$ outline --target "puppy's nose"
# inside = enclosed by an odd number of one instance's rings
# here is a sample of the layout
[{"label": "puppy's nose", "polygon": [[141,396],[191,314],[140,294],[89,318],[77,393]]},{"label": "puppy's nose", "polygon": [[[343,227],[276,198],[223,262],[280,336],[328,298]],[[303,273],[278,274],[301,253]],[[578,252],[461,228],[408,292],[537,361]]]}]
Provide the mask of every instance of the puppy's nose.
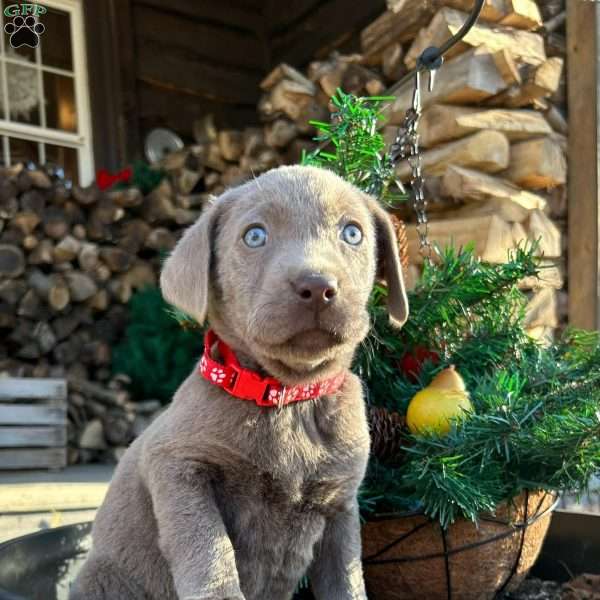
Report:
[{"label": "puppy's nose", "polygon": [[338,292],[338,284],[335,278],[315,273],[307,273],[299,276],[296,280],[292,282],[292,286],[303,303],[310,305],[316,308],[324,308],[333,302]]}]

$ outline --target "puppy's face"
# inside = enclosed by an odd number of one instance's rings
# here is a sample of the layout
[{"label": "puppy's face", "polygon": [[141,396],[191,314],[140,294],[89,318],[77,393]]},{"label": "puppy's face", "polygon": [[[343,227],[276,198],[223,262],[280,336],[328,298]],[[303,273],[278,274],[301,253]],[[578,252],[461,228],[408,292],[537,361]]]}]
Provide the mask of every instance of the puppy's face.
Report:
[{"label": "puppy's face", "polygon": [[208,307],[211,324],[228,338],[240,342],[263,366],[277,364],[297,372],[305,372],[351,352],[367,333],[369,322],[366,306],[380,260],[385,256],[388,284],[393,280],[389,293],[398,292],[396,321],[403,323],[407,314],[406,299],[391,226],[385,214],[369,197],[330,172],[306,167],[284,167],[270,172],[221,196],[186,234],[165,266],[161,282],[166,299],[202,321]]},{"label": "puppy's face", "polygon": [[283,177],[270,176],[260,180],[243,194],[223,214],[217,231],[213,286],[215,306],[222,322],[226,323],[242,336],[255,355],[263,355],[285,362],[319,362],[329,359],[344,346],[355,346],[366,334],[369,324],[366,306],[376,269],[375,232],[372,216],[361,194],[337,178]]}]

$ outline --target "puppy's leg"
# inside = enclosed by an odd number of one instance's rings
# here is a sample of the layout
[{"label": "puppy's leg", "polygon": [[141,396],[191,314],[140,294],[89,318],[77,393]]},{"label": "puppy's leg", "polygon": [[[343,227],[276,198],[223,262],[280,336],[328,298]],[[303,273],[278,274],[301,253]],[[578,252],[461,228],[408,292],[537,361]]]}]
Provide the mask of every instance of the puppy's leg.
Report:
[{"label": "puppy's leg", "polygon": [[114,564],[110,561],[101,557],[91,556],[85,563],[74,584],[70,591],[69,600],[146,600],[146,596],[142,590],[119,573]]},{"label": "puppy's leg", "polygon": [[220,511],[215,501],[210,478],[197,464],[167,456],[162,448],[146,453],[146,481],[150,492],[159,535],[159,546],[170,567],[178,597],[183,600],[244,600],[240,585],[233,546],[225,528]]},{"label": "puppy's leg", "polygon": [[360,523],[357,503],[354,504],[351,510],[339,513],[327,523],[322,540],[317,546],[314,559],[308,573],[311,586],[314,595],[317,600],[367,600],[363,576],[361,555]]}]

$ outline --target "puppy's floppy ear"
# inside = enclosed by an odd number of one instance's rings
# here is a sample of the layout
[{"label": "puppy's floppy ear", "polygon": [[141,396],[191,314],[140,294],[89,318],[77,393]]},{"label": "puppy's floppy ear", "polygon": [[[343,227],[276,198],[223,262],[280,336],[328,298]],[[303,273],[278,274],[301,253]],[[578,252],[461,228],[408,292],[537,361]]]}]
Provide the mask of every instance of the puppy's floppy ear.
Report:
[{"label": "puppy's floppy ear", "polygon": [[409,314],[409,309],[401,262],[399,256],[396,234],[388,213],[372,197],[367,197],[367,204],[373,216],[376,228],[378,261],[378,274],[386,280],[388,291],[387,299],[390,322],[398,328],[405,324]]},{"label": "puppy's floppy ear", "polygon": [[206,317],[208,300],[212,247],[214,232],[218,218],[222,211],[224,196],[213,201],[204,210],[199,219],[186,230],[163,266],[160,278],[160,285],[163,296],[169,303],[193,317],[199,324],[203,324]]}]

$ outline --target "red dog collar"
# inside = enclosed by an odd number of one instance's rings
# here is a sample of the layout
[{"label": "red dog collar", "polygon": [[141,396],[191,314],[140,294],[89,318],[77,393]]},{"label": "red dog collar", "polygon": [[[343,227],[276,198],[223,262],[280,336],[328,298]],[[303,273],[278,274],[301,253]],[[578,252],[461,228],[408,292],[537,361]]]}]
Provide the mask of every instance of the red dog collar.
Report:
[{"label": "red dog collar", "polygon": [[[253,401],[259,406],[266,407],[277,407],[304,400],[314,399],[327,394],[332,394],[338,391],[346,377],[344,372],[332,378],[316,383],[286,387],[276,379],[268,377],[262,378],[254,371],[241,367],[232,349],[216,336],[210,329],[205,336],[205,344],[204,353],[198,367],[199,373],[209,382],[223,389],[236,398]],[[215,343],[218,343],[219,352],[224,361],[224,365],[211,358],[211,349]]]}]

